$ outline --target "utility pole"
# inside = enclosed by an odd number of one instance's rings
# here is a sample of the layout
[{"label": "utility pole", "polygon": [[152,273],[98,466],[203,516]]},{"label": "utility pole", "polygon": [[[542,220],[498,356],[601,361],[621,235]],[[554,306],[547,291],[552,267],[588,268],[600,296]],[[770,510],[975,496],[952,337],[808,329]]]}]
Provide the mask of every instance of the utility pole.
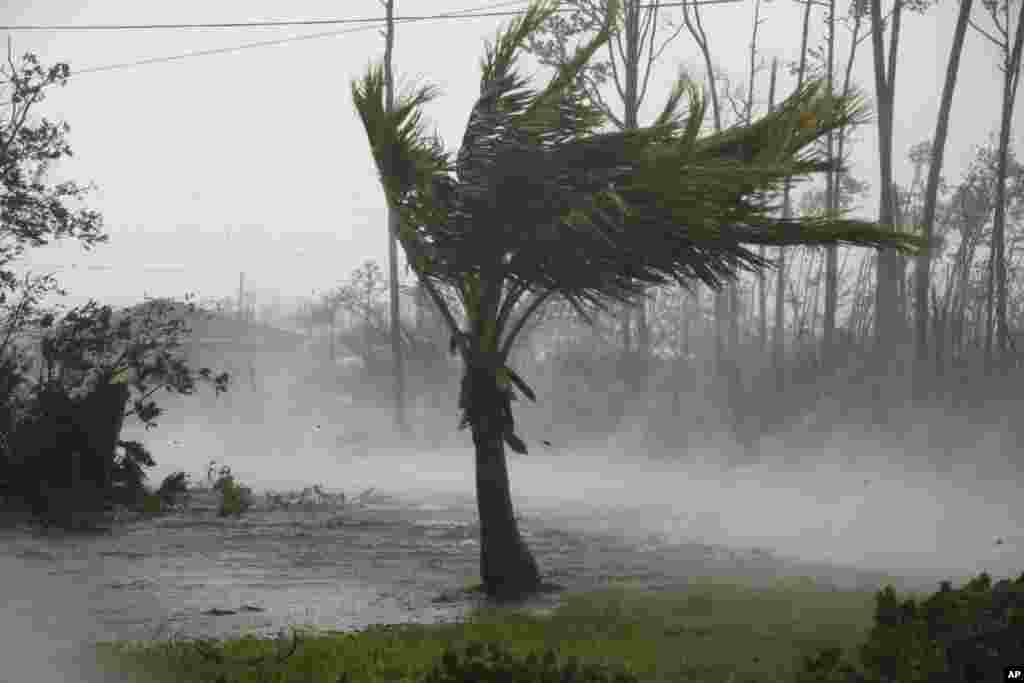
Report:
[{"label": "utility pole", "polygon": [[[390,334],[394,365],[395,382],[394,387],[395,425],[400,435],[404,437],[409,435],[409,429],[407,424],[405,399],[406,389],[404,359],[400,336],[400,308],[398,285],[397,242],[399,215],[388,201],[388,238],[390,321]],[[387,96],[386,106],[389,113],[394,107],[394,88],[392,66],[394,35],[394,0],[381,0],[386,10],[385,55],[384,65]]]}]

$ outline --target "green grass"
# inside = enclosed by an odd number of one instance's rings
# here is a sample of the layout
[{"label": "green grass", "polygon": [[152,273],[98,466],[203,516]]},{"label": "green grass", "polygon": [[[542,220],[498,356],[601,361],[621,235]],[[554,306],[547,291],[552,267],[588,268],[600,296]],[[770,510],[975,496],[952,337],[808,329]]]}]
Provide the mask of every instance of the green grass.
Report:
[{"label": "green grass", "polygon": [[624,582],[601,591],[564,596],[560,606],[546,617],[507,608],[477,609],[463,623],[375,627],[354,634],[303,630],[295,653],[282,663],[245,667],[230,663],[287,649],[281,644],[248,636],[213,643],[225,662],[219,664],[204,657],[190,642],[106,643],[97,646],[101,664],[130,673],[133,683],[207,683],[224,682],[336,683],[346,671],[351,683],[416,680],[450,644],[499,641],[518,655],[553,648],[563,657],[575,655],[585,662],[625,664],[644,681],[756,682],[791,681],[802,655],[814,654],[819,647],[839,646],[849,653],[865,639],[872,622],[875,593],[837,591],[816,586],[808,579],[787,579],[766,590],[723,580],[701,579],[675,591],[645,591]]}]

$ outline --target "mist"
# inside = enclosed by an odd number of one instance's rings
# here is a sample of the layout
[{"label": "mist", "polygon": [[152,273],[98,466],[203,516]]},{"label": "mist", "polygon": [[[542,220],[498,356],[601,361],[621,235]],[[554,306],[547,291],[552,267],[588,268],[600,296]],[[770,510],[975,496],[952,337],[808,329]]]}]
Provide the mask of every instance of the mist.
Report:
[{"label": "mist", "polygon": [[[742,448],[728,433],[714,432],[669,451],[673,460],[653,456],[643,438],[650,428],[641,416],[628,419],[618,432],[604,439],[576,438],[573,425],[546,426],[534,418],[551,410],[542,395],[535,406],[521,403],[515,408],[520,431],[531,451],[526,455],[508,454],[513,501],[520,513],[547,512],[588,530],[605,529],[640,541],[654,535],[673,543],[696,542],[740,548],[761,548],[779,556],[899,573],[931,584],[939,579],[966,580],[981,571],[1008,576],[1024,565],[1024,507],[1020,500],[1015,436],[1009,427],[975,424],[970,418],[919,409],[902,433],[888,435],[837,424],[823,440],[810,440],[799,425],[756,441],[757,460],[735,465]],[[239,480],[258,494],[322,484],[326,489],[355,493],[372,487],[381,492],[417,500],[435,497],[475,500],[473,446],[468,432],[456,432],[457,413],[454,401],[442,405],[441,438],[416,437],[421,446],[394,444],[393,413],[385,396],[359,404],[348,395],[319,392],[284,372],[265,381],[276,387],[255,395],[242,389],[226,397],[203,399],[208,414],[186,417],[173,406],[159,428],[125,436],[145,439],[159,465],[148,472],[153,486],[173,471],[184,470],[200,481],[210,461],[228,465]]]},{"label": "mist", "polygon": [[[756,440],[754,460],[724,429],[692,434],[686,445],[649,448],[651,426],[637,406],[613,435],[598,439],[574,435],[577,426],[538,419],[551,412],[551,401],[540,394],[536,405],[518,404],[518,430],[530,447],[529,455],[508,454],[513,501],[519,514],[549,518],[569,529],[621,535],[641,545],[647,542],[752,549],[804,562],[883,572],[905,579],[904,584],[931,593],[944,578],[959,584],[985,570],[997,578],[1015,575],[1024,564],[1024,507],[1020,499],[1015,436],[1011,427],[974,424],[969,417],[920,411],[901,433],[887,435],[835,424],[822,443],[798,425]],[[229,466],[236,479],[257,493],[299,489],[316,484],[352,495],[369,488],[410,501],[475,501],[473,448],[468,432],[458,432],[456,404],[446,393],[439,418],[417,400],[411,405],[414,442],[399,445],[393,437],[393,417],[387,393],[350,383],[356,395],[321,389],[310,378],[322,365],[297,357],[270,364],[253,386],[240,380],[227,395],[170,396],[160,402],[166,411],[151,431],[129,421],[121,438],[142,440],[158,464],[148,471],[148,484],[155,488],[166,475],[182,469],[201,484],[211,462]],[[106,681],[87,662],[85,636],[100,629],[90,612],[89,591],[104,571],[89,572],[91,580],[40,569],[46,565],[30,557],[0,557],[6,594],[0,602],[0,681]],[[86,543],[69,537],[55,543]]]}]

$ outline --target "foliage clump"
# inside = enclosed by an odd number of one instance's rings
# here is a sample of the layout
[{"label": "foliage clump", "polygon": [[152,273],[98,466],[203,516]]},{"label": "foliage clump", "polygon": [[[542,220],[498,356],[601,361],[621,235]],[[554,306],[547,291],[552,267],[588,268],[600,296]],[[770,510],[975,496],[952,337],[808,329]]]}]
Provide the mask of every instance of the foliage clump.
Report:
[{"label": "foliage clump", "polygon": [[862,665],[860,671],[842,659],[838,648],[822,649],[817,655],[805,658],[795,683],[829,683],[841,681],[921,683],[930,682],[965,682],[999,680],[1002,666],[1008,663],[1024,661],[1024,573],[1014,581],[1005,579],[993,584],[987,573],[983,573],[955,591],[948,580],[940,585],[940,590],[919,604],[912,599],[900,601],[890,585],[876,594],[875,624],[858,653]]},{"label": "foliage clump", "polygon": [[222,517],[233,516],[240,516],[252,506],[253,500],[251,488],[240,485],[231,473],[229,467],[224,466],[221,470],[219,479],[213,484],[213,489],[221,493],[221,503],[217,514]]},{"label": "foliage clump", "polygon": [[[69,310],[58,320],[51,314],[35,323],[42,335],[34,349],[31,345],[0,367],[0,379],[6,393],[0,397],[4,409],[0,417],[0,476],[8,497],[24,500],[38,521],[67,528],[95,527],[114,506],[153,509],[156,502],[146,500],[145,470],[157,464],[142,443],[119,438],[126,417],[135,415],[149,430],[163,412],[151,397],[160,389],[190,396],[200,380],[212,384],[217,394],[227,390],[228,374],[213,375],[209,368],[191,369],[184,354],[183,341],[191,333],[175,302],[153,300],[120,312],[93,302]],[[24,332],[28,324],[8,321],[14,332]],[[186,313],[195,313],[193,304],[185,304]]]},{"label": "foliage clump", "polygon": [[443,655],[421,679],[419,683],[634,683],[638,681],[635,675],[625,670],[613,671],[604,665],[590,664],[581,666],[577,658],[571,656],[563,663],[550,648],[541,657],[532,652],[525,657],[518,657],[496,643],[482,644],[475,641],[462,650],[449,646]]}]

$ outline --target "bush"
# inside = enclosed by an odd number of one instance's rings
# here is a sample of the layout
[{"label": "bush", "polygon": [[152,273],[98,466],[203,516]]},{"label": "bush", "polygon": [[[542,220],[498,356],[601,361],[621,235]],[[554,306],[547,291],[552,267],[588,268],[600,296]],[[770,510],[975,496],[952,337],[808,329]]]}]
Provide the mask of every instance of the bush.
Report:
[{"label": "bush", "polygon": [[160,388],[189,396],[200,380],[210,382],[218,395],[227,389],[228,377],[223,373],[213,378],[208,368],[192,371],[184,357],[182,340],[189,332],[184,318],[196,312],[193,305],[153,300],[118,313],[92,302],[70,311],[55,325],[53,315],[37,324],[43,333],[34,361],[39,365],[37,381],[12,357],[0,362],[0,402],[3,408],[0,418],[0,486],[6,496],[28,502],[41,522],[64,525],[73,515],[72,505],[83,504],[82,512],[102,514],[109,505],[145,506],[145,469],[156,465],[142,443],[118,439],[126,416],[134,415],[150,429],[163,411],[149,397]]},{"label": "bush", "polygon": [[159,515],[163,510],[163,502],[160,496],[156,494],[148,494],[143,498],[142,511],[145,516],[152,516]]},{"label": "bush", "polygon": [[937,592],[918,605],[913,599],[899,601],[891,586],[879,591],[876,596],[875,623],[866,642],[858,649],[863,671],[858,673],[849,663],[843,662],[835,648],[821,650],[816,657],[806,657],[795,683],[831,683],[841,681],[862,681],[866,683],[897,681],[901,683],[999,681],[1001,667],[1007,663],[1024,661],[1024,574],[1014,581],[1002,580],[993,585],[989,576],[983,573],[959,589],[953,590],[950,582],[943,582]]},{"label": "bush", "polygon": [[449,647],[442,656],[421,679],[420,683],[636,683],[638,679],[632,673],[621,671],[612,672],[607,667],[591,664],[580,669],[578,660],[572,656],[563,664],[550,648],[540,658],[533,652],[524,658],[515,656],[496,643],[489,643],[486,647],[480,643],[471,643],[465,650],[461,651]]},{"label": "bush", "polygon": [[226,472],[218,479],[213,488],[221,493],[221,504],[219,510],[219,516],[223,517],[230,516],[239,516],[249,509],[253,503],[252,492],[250,488],[238,485],[229,469],[225,468]]}]

